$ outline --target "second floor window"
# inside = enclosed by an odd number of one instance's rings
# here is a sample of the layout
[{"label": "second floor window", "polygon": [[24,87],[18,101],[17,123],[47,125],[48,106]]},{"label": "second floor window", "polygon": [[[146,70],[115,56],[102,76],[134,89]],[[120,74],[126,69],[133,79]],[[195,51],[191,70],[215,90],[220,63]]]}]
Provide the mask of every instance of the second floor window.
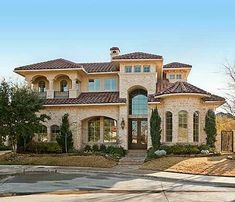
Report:
[{"label": "second floor window", "polygon": [[176,79],[182,79],[182,75],[181,74],[177,74],[176,77]]},{"label": "second floor window", "polygon": [[143,72],[150,72],[150,66],[148,65],[144,65],[143,69],[144,67]]},{"label": "second floor window", "polygon": [[99,91],[100,89],[100,79],[89,79],[89,84],[88,85],[89,91]]},{"label": "second floor window", "polygon": [[175,75],[174,74],[170,74],[169,77],[169,79],[175,79]]},{"label": "second floor window", "polygon": [[127,73],[131,73],[132,71],[132,66],[125,66],[125,72]]},{"label": "second floor window", "polygon": [[46,81],[39,81],[38,86],[40,94],[41,93],[45,92],[46,87],[45,82]]},{"label": "second floor window", "polygon": [[141,66],[140,65],[136,65],[135,67],[134,65],[134,72],[141,72]]},{"label": "second floor window", "polygon": [[117,89],[117,81],[118,80],[114,79],[110,78],[112,79],[105,79],[104,84],[104,90],[107,91],[116,91]]},{"label": "second floor window", "polygon": [[63,92],[67,92],[68,90],[68,84],[66,80],[62,80],[60,83],[60,91]]}]

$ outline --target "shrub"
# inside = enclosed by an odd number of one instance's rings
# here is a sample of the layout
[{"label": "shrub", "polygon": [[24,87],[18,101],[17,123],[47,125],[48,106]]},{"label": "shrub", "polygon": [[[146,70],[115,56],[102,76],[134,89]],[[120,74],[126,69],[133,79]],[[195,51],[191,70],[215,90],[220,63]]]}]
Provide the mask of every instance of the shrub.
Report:
[{"label": "shrub", "polygon": [[196,145],[185,145],[178,144],[170,146],[168,145],[161,145],[159,149],[160,150],[164,150],[168,153],[166,154],[177,154],[175,155],[184,154],[196,154],[200,153],[200,150],[198,146]]},{"label": "shrub", "polygon": [[0,151],[9,150],[13,149],[10,147],[12,146],[1,145],[0,146]]},{"label": "shrub", "polygon": [[155,153],[155,149],[152,147],[148,149],[147,152],[147,158],[149,158],[149,159],[157,157]]},{"label": "shrub", "polygon": [[204,144],[203,144],[198,147],[200,151],[205,150],[210,150],[210,147],[208,145]]},{"label": "shrub", "polygon": [[62,149],[61,148],[58,144],[59,143],[47,142],[32,142],[27,145],[27,152],[38,153],[38,154],[47,153],[62,153]]},{"label": "shrub", "polygon": [[107,148],[106,147],[104,144],[101,144],[100,147],[100,152],[105,153],[106,153]]},{"label": "shrub", "polygon": [[91,152],[92,150],[90,145],[86,145],[84,148],[84,151],[87,152]]},{"label": "shrub", "polygon": [[95,143],[92,147],[92,151],[94,152],[98,152],[99,150],[99,146],[96,144]]},{"label": "shrub", "polygon": [[210,153],[209,150],[201,150],[201,154],[206,154],[206,155]]},{"label": "shrub", "polygon": [[106,152],[106,153],[118,158],[122,157],[126,155],[126,150],[124,150],[124,148],[120,146],[121,147],[117,146],[115,146],[111,145],[107,147]]},{"label": "shrub", "polygon": [[155,155],[159,157],[164,156],[167,154],[165,150],[158,150],[153,153],[157,154]]}]

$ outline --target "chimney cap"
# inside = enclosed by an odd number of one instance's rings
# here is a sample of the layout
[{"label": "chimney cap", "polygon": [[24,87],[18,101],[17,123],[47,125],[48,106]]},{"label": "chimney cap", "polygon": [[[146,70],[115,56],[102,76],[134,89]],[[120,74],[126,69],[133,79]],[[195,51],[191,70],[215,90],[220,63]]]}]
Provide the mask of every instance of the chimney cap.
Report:
[{"label": "chimney cap", "polygon": [[120,51],[121,50],[117,47],[112,47],[111,46],[110,51],[116,50]]}]

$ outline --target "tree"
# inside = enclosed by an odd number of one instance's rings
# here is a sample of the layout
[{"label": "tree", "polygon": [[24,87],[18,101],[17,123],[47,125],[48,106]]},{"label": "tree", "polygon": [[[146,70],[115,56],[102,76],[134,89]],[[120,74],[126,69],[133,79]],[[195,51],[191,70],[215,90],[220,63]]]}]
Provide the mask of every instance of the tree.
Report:
[{"label": "tree", "polygon": [[[12,146],[15,151],[15,144],[20,147],[22,146],[25,151],[27,142],[31,140],[33,135],[38,129],[42,124],[40,124],[50,118],[50,117],[44,114],[39,115],[39,111],[43,109],[43,101],[38,95],[35,91],[26,86],[21,86],[3,81],[0,85],[0,103],[1,101],[0,116],[1,120],[0,125],[0,134],[3,134],[4,136],[8,136]],[[23,145],[19,144],[22,143]]]},{"label": "tree", "polygon": [[72,150],[73,144],[72,133],[70,129],[70,126],[68,118],[69,116],[67,113],[63,115],[62,119],[62,123],[60,127],[60,131],[56,138],[56,139],[58,143],[62,149],[62,152],[66,152],[67,153],[71,148]]},{"label": "tree", "polygon": [[153,148],[158,149],[160,147],[161,133],[162,129],[161,131],[161,117],[160,117],[157,109],[158,108],[152,110],[152,112],[150,122],[150,132],[152,143]]},{"label": "tree", "polygon": [[213,148],[215,147],[216,137],[217,132],[216,125],[216,116],[213,110],[208,110],[206,115],[205,122],[205,129],[204,129],[207,135],[207,145]]}]

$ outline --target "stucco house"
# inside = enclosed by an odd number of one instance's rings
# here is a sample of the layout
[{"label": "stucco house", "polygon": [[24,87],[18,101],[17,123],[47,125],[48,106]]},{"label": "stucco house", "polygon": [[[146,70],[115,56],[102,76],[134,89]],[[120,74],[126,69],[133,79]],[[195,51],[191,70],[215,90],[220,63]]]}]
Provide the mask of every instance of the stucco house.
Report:
[{"label": "stucco house", "polygon": [[45,98],[45,108],[42,112],[51,116],[51,120],[46,123],[38,139],[44,141],[54,141],[60,125],[62,116],[66,113],[68,113],[73,134],[74,146],[77,150],[88,144],[117,144],[122,146],[126,149],[146,149],[151,147],[150,126],[149,122],[152,109],[157,107],[162,120],[162,129],[161,142],[168,144],[180,143],[195,144],[201,144],[206,142],[206,135],[204,131],[205,120],[205,116],[208,109],[215,109],[224,103],[224,98],[214,95],[187,82],[188,76],[191,70],[192,66],[188,64],[175,62],[164,64],[163,56],[140,52],[135,52],[121,55],[118,47],[112,47],[110,50],[111,61],[98,63],[77,63],[63,59],[59,59],[23,66],[15,68],[15,72],[23,76],[30,86],[34,89],[38,91],[41,97]]}]

